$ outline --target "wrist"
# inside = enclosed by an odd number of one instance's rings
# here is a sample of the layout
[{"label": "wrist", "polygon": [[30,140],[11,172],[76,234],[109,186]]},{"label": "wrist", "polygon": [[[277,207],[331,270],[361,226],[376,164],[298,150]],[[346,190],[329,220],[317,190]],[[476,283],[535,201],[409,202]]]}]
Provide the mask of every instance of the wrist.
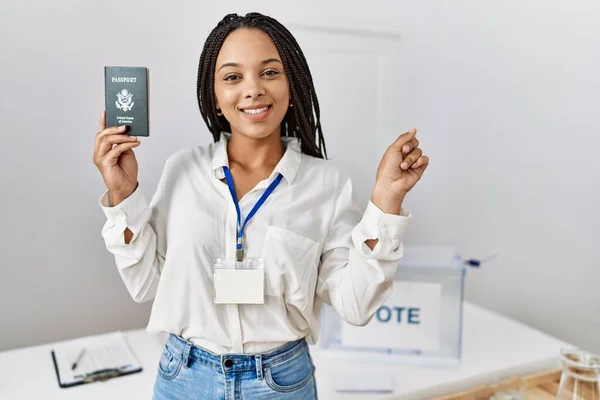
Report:
[{"label": "wrist", "polygon": [[400,215],[402,204],[404,200],[406,193],[397,193],[388,188],[375,185],[371,195],[371,202],[379,208],[384,213],[396,215]]},{"label": "wrist", "polygon": [[110,203],[110,205],[114,207],[118,205],[128,197],[129,196],[123,193],[109,191]]},{"label": "wrist", "polygon": [[109,189],[109,194],[112,206],[116,206],[133,194],[137,188],[139,184],[139,183],[132,189],[134,190],[120,191],[110,191]]}]

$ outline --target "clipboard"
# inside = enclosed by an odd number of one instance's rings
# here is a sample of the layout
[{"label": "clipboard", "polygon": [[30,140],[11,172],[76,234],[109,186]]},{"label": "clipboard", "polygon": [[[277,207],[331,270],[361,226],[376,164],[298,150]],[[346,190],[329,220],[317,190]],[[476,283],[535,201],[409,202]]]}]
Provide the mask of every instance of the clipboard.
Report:
[{"label": "clipboard", "polygon": [[[119,331],[106,334],[85,337],[55,345],[51,352],[52,359],[59,387],[67,388],[89,383],[106,381],[110,379],[141,372],[144,370],[126,341],[123,332]],[[85,355],[75,370],[70,369],[76,354],[85,348]]]}]

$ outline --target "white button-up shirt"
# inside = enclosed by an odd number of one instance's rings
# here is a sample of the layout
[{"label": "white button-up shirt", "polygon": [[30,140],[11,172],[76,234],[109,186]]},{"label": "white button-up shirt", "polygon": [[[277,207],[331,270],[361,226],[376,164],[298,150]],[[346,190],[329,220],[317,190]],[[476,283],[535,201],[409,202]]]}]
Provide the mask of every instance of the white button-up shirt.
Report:
[{"label": "white button-up shirt", "polygon": [[[305,337],[313,345],[319,336],[321,301],[330,304],[349,324],[365,325],[391,293],[393,278],[403,251],[402,239],[411,216],[402,209],[401,215],[386,214],[369,201],[364,214],[355,203],[351,180],[330,162],[302,154],[298,139],[282,137],[286,151],[269,178],[260,182],[240,200],[239,206],[244,219],[271,182],[281,173],[284,178],[244,229],[244,256],[250,258],[265,258],[264,304],[214,304],[213,264],[214,258],[234,258],[236,252],[237,214],[228,186],[223,181],[223,166],[228,166],[227,144],[230,136],[224,134],[218,142],[205,146],[181,150],[168,158],[154,195],[149,204],[140,188],[119,204],[113,207],[107,192],[99,200],[107,219],[102,232],[107,249],[114,255],[118,270],[132,298],[137,302],[154,301],[147,330],[153,332],[162,331],[177,334],[214,353],[254,353],[265,352],[288,342]],[[133,232],[131,243],[125,244],[124,235],[125,227]],[[373,251],[364,243],[368,239],[379,239]]]}]

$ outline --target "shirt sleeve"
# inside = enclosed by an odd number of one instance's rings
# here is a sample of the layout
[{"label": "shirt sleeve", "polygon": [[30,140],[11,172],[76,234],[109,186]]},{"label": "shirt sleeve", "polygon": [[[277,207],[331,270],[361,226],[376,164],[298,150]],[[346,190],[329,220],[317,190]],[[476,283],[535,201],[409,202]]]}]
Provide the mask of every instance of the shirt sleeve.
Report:
[{"label": "shirt sleeve", "polygon": [[[132,298],[139,303],[150,301],[155,297],[166,252],[166,230],[165,217],[167,208],[164,187],[168,169],[166,166],[159,182],[157,190],[149,204],[140,187],[139,187],[127,198],[117,205],[112,206],[109,192],[104,193],[99,201],[101,207],[107,219],[102,230],[102,234],[107,250],[113,254],[117,268]],[[124,232],[127,227],[134,234],[129,244],[125,243]]]},{"label": "shirt sleeve", "polygon": [[[349,178],[340,193],[326,240],[322,252],[317,285],[317,294],[321,300],[330,305],[348,322],[354,325],[366,325],[374,314],[390,295],[399,260],[403,254],[403,245],[402,240],[412,216],[402,208],[400,215],[385,214],[370,200],[363,215],[353,200],[353,189]],[[364,242],[369,239],[378,239],[378,242],[372,251]]]}]

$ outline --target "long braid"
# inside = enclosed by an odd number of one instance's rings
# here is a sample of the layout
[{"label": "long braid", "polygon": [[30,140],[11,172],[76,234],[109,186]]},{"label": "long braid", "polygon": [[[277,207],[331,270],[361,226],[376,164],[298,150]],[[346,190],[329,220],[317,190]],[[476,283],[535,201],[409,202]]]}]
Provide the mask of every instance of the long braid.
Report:
[{"label": "long braid", "polygon": [[306,87],[310,88],[310,93],[314,108],[315,108],[316,122],[316,130],[320,133],[319,138],[319,150],[321,147],[326,154],[326,149],[324,139],[322,134],[322,130],[320,120],[320,109],[316,94],[314,90],[314,85],[311,73],[309,68],[305,57],[303,52],[301,48],[294,37],[286,28],[282,26],[282,27],[288,34],[283,36],[290,41],[290,46],[296,49],[299,55],[298,60],[300,61],[301,65],[306,73],[305,76],[308,80]]},{"label": "long braid", "polygon": [[214,95],[214,76],[217,57],[225,39],[234,30],[242,28],[258,29],[269,35],[273,41],[281,57],[288,81],[290,90],[292,105],[288,110],[282,122],[281,131],[282,136],[290,136],[298,138],[303,153],[320,158],[327,158],[326,148],[320,120],[320,109],[311,74],[305,56],[295,38],[286,28],[273,18],[257,13],[250,13],[243,17],[236,14],[229,14],[224,17],[208,36],[199,60],[197,87],[197,95],[200,111],[205,122],[212,134],[215,142],[219,140],[221,131],[231,132],[231,126],[224,116],[217,115],[216,105]]}]

